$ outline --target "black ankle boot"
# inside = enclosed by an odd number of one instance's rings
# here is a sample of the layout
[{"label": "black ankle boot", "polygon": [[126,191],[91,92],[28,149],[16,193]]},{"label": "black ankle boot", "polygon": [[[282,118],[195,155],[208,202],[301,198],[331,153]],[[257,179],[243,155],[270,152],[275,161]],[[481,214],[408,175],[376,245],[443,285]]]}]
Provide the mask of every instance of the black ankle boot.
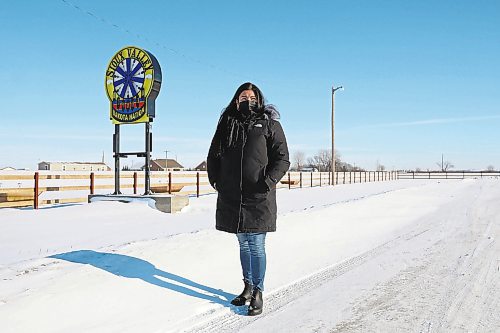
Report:
[{"label": "black ankle boot", "polygon": [[253,292],[248,311],[248,315],[251,316],[259,315],[262,313],[263,309],[263,300],[262,293],[259,289],[255,289]]},{"label": "black ankle boot", "polygon": [[245,286],[243,291],[241,294],[231,301],[231,305],[232,304],[236,306],[241,306],[245,305],[248,300],[249,302],[252,296],[253,286],[250,284],[246,282],[245,281]]}]

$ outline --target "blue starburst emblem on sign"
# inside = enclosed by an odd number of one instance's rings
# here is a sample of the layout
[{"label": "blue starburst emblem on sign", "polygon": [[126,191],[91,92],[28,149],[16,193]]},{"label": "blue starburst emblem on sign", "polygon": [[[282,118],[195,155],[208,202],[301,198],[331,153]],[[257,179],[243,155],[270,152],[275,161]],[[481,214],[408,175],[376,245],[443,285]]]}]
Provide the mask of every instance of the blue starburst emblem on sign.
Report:
[{"label": "blue starburst emblem on sign", "polygon": [[141,63],[135,59],[131,58],[126,58],[117,66],[114,75],[113,81],[115,92],[122,98],[131,98],[137,95],[143,88],[145,72]]}]

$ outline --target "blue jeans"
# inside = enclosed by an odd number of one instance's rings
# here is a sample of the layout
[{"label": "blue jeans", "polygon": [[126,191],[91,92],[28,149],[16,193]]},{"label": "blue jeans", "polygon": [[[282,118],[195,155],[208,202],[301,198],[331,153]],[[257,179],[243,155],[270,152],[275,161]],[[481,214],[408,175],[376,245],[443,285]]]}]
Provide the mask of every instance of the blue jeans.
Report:
[{"label": "blue jeans", "polygon": [[236,233],[240,248],[240,260],[243,273],[244,281],[252,285],[261,291],[264,291],[264,280],[266,268],[266,263],[265,242],[266,232],[259,233]]}]

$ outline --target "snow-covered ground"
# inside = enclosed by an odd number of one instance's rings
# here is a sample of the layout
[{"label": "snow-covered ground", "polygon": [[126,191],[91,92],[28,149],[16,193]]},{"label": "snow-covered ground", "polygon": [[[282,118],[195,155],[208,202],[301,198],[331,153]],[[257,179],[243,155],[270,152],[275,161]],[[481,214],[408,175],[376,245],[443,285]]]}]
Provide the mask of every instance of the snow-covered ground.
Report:
[{"label": "snow-covered ground", "polygon": [[404,180],[288,190],[278,189],[278,231],[268,235],[266,245],[268,257],[264,314],[256,317],[245,317],[245,307],[232,307],[228,301],[241,291],[242,285],[236,236],[214,230],[215,194],[190,199],[190,205],[181,213],[170,215],[151,209],[144,203],[101,202],[45,208],[35,211],[28,209],[0,209],[0,332],[386,332],[500,332],[500,284],[500,247],[498,241],[500,218],[500,179],[470,179],[466,180]]}]

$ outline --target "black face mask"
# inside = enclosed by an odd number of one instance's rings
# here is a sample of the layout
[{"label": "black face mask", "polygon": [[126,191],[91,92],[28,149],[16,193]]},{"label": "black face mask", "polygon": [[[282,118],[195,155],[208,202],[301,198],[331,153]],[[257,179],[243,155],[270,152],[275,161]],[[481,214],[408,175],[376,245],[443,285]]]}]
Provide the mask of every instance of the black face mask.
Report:
[{"label": "black face mask", "polygon": [[238,108],[243,117],[247,117],[251,115],[252,113],[256,112],[257,108],[257,102],[255,101],[243,101],[239,103],[239,108]]}]

